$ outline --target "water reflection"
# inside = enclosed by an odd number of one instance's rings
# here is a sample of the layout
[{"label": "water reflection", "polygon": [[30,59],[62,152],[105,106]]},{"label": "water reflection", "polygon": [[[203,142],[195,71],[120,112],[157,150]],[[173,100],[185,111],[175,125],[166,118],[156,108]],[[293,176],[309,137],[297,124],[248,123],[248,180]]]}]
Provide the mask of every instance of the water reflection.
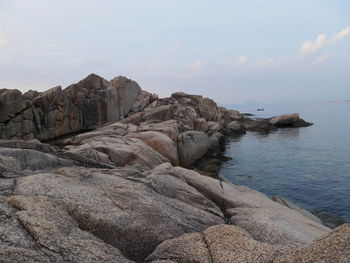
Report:
[{"label": "water reflection", "polygon": [[[264,134],[256,132],[248,132],[243,136],[227,138],[225,155],[234,158],[223,164],[220,170],[220,175],[239,185],[245,185],[263,192],[269,196],[280,195],[295,202],[306,209],[325,212],[343,217],[350,221],[350,172],[350,141],[347,131],[350,127],[350,123],[344,121],[350,113],[349,105],[335,105],[312,105],[308,108],[297,110],[288,110],[292,112],[300,111],[302,117],[317,124],[306,128],[287,128],[278,130],[269,134]],[[317,107],[325,107],[321,109],[311,107]],[[283,114],[288,112],[280,112]]]}]

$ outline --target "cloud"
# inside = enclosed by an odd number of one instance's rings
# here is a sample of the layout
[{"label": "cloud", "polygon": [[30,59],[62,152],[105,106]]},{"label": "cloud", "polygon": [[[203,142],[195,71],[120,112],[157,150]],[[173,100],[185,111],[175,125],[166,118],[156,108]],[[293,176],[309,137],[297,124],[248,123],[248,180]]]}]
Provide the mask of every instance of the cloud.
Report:
[{"label": "cloud", "polygon": [[234,65],[235,63],[236,66],[241,65],[247,62],[247,57],[245,56],[241,56],[235,61]]},{"label": "cloud", "polygon": [[316,39],[315,41],[306,41],[301,44],[299,51],[299,56],[303,57],[320,49],[327,45],[336,43],[337,42],[348,36],[350,36],[350,26],[345,28],[342,31],[334,33],[332,37],[327,37],[327,35],[323,34],[319,34]]},{"label": "cloud", "polygon": [[273,60],[272,58],[268,58],[266,59],[259,62],[258,61],[258,65],[257,63],[258,67],[263,68],[265,68],[270,65],[273,61]]},{"label": "cloud", "polygon": [[333,37],[330,41],[332,42],[330,43],[334,43],[348,36],[350,36],[350,26],[345,28],[342,31],[335,33]]},{"label": "cloud", "polygon": [[9,43],[9,39],[8,35],[6,31],[0,27],[0,48],[5,46]]},{"label": "cloud", "polygon": [[313,61],[309,66],[312,67],[316,66],[316,65],[321,63],[328,59],[328,58],[332,56],[332,54],[328,53],[329,54],[325,54],[321,56],[316,57]]},{"label": "cloud", "polygon": [[194,71],[195,72],[199,71],[203,68],[203,64],[202,60],[198,60],[193,63],[189,65],[190,70]]}]

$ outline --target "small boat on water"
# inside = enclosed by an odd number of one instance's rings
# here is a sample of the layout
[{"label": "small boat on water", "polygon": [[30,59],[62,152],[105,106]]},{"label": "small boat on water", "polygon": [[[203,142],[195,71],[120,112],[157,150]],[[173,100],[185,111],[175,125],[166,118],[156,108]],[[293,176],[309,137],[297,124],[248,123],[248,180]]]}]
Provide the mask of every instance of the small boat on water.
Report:
[{"label": "small boat on water", "polygon": [[264,111],[264,108],[258,108],[257,111]]}]

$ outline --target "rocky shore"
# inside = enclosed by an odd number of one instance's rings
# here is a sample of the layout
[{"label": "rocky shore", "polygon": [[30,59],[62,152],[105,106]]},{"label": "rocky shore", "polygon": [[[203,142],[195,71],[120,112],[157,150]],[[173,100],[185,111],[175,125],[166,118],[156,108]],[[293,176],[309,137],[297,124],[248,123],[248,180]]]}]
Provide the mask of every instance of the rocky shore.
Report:
[{"label": "rocky shore", "polygon": [[141,89],[137,83],[124,77],[117,77],[109,81],[93,74],[66,88],[56,87],[44,92],[29,91],[23,94],[16,90],[0,89],[0,262],[152,262],[156,263],[187,262],[350,262],[350,226],[345,224],[333,230],[323,225],[318,218],[281,198],[270,199],[261,193],[245,187],[237,186],[216,177],[217,168],[222,160],[221,154],[225,136],[239,136],[248,131],[267,132],[286,127],[304,127],[312,124],[301,119],[297,113],[265,119],[253,119],[238,112],[220,107],[211,99],[179,92],[173,94],[168,98],[162,98]]}]

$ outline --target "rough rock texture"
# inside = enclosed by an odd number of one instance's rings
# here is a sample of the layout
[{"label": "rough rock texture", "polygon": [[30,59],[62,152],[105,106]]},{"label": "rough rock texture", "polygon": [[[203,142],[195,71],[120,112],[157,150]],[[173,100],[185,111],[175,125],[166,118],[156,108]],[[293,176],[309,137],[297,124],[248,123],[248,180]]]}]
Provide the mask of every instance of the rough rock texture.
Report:
[{"label": "rough rock texture", "polygon": [[129,113],[130,115],[144,110],[150,104],[158,99],[158,96],[155,94],[153,94],[143,90],[141,90],[137,97],[135,99],[132,105]]},{"label": "rough rock texture", "polygon": [[[50,173],[40,173],[26,177],[18,178],[14,191],[15,197],[10,198],[10,204],[21,210],[19,219],[31,236],[35,237],[37,243],[54,250],[57,255],[61,245],[69,247],[72,242],[77,242],[70,230],[73,225],[78,232],[87,231],[95,236],[85,237],[86,242],[93,242],[96,237],[108,244],[119,249],[126,257],[136,261],[140,261],[154,250],[157,245],[163,241],[190,232],[202,231],[212,225],[220,224],[224,222],[220,209],[212,202],[202,197],[201,193],[191,186],[184,180],[172,175],[171,171],[157,170],[141,173],[137,170],[106,170],[76,167],[65,167]],[[59,240],[68,238],[67,244],[58,244]],[[45,228],[50,223],[52,227]],[[66,233],[71,233],[71,238]],[[96,254],[93,250],[90,254]]]},{"label": "rough rock texture", "polygon": [[344,263],[350,261],[350,226],[346,224],[337,228],[327,235],[318,238],[309,244],[303,247],[287,253],[277,250],[269,245],[255,240],[246,232],[238,227],[230,225],[220,225],[211,227],[200,233],[187,234],[173,239],[167,240],[160,244],[151,255],[147,258],[146,262],[158,262],[168,260],[171,262],[213,262],[217,263],[224,262],[258,262],[288,263],[301,262],[331,262]]},{"label": "rough rock texture", "polygon": [[282,197],[278,196],[274,196],[273,195],[272,200],[288,207],[299,212],[310,219],[313,220],[318,223],[322,224],[322,221],[316,216],[310,212],[302,208],[286,199]]},{"label": "rough rock texture", "polygon": [[308,245],[299,249],[293,251],[285,254],[275,259],[273,263],[288,263],[301,262],[305,263],[318,262],[332,262],[343,263],[350,262],[350,224],[345,224],[337,228],[327,235],[316,239]]},{"label": "rough rock texture", "polygon": [[0,90],[0,110],[5,114],[1,114],[0,125],[0,135],[2,139],[20,138],[25,139],[37,138],[41,140],[49,140],[61,136],[77,132],[95,129],[106,123],[120,120],[128,114],[132,107],[133,103],[141,90],[137,83],[124,77],[117,77],[109,82],[97,75],[91,74],[83,80],[64,89],[59,86],[33,96],[28,94],[22,96],[21,92],[14,90]]},{"label": "rough rock texture", "polygon": [[[108,81],[96,75],[90,75],[85,79],[64,89],[57,87],[42,93],[32,91],[22,94],[15,90],[0,90],[0,137],[5,140],[0,140],[0,262],[145,262],[255,262],[270,262],[284,253],[289,258],[295,257],[292,251],[331,231],[301,210],[289,205],[277,203],[256,191],[203,175],[215,176],[222,161],[220,157],[225,134],[241,129],[262,131],[276,129],[276,125],[268,123],[270,119],[257,120],[245,118],[239,112],[219,107],[211,99],[179,92],[161,100],[155,95],[141,90],[137,83],[123,77],[118,77]],[[344,241],[348,233],[343,229],[338,236],[344,246],[339,245],[339,256],[346,256]],[[181,167],[193,167],[201,173],[186,169]],[[38,141],[50,140],[50,145]]]},{"label": "rough rock texture", "polygon": [[8,148],[0,147],[0,178],[5,178],[18,177],[27,174],[31,174],[32,171],[43,170],[66,166],[70,166],[76,164],[74,161],[61,158],[54,155],[49,154],[33,150]]},{"label": "rough rock texture", "polygon": [[14,118],[26,108],[26,104],[24,100],[21,95],[21,92],[17,90],[0,89],[0,110],[1,114],[0,117],[0,122],[6,122]]},{"label": "rough rock texture", "polygon": [[300,117],[298,113],[296,113],[292,114],[282,115],[270,118],[268,121],[271,125],[273,125],[277,127],[300,127],[309,126],[313,124],[311,123],[305,122],[304,120],[300,119]]},{"label": "rough rock texture", "polygon": [[179,165],[179,160],[177,147],[174,141],[165,134],[161,132],[155,131],[141,131],[143,132],[139,132],[133,133],[127,136],[138,138],[153,149],[165,157],[174,165]]},{"label": "rough rock texture", "polygon": [[33,140],[0,140],[0,147],[14,148],[29,149],[47,153],[56,153],[57,151],[55,148],[48,144],[42,143],[39,141],[35,139],[31,139]]},{"label": "rough rock texture", "polygon": [[184,235],[178,238],[168,240],[159,245],[153,253],[148,257],[146,261],[158,260],[162,259],[173,260],[177,262],[198,262],[209,263],[213,262],[217,263],[226,262],[235,262],[240,263],[250,262],[263,263],[272,262],[272,260],[275,256],[280,254],[279,252],[268,245],[255,241],[243,230],[237,227],[230,225],[219,225],[208,228],[204,232]]},{"label": "rough rock texture", "polygon": [[211,255],[207,247],[207,245],[202,234],[200,233],[192,233],[183,235],[177,238],[167,240],[160,244],[156,249],[151,255],[147,257],[146,262],[157,262],[161,260],[170,260],[174,262],[181,262],[185,263],[189,262],[197,262],[208,263],[212,262]]},{"label": "rough rock texture", "polygon": [[236,135],[244,134],[245,132],[245,131],[241,125],[238,121],[233,121],[228,124],[227,123],[226,129],[226,133]]},{"label": "rough rock texture", "polygon": [[179,158],[181,166],[185,167],[189,167],[206,154],[209,148],[209,139],[207,135],[203,132],[195,131],[187,131],[182,133],[178,137],[178,142]]}]

